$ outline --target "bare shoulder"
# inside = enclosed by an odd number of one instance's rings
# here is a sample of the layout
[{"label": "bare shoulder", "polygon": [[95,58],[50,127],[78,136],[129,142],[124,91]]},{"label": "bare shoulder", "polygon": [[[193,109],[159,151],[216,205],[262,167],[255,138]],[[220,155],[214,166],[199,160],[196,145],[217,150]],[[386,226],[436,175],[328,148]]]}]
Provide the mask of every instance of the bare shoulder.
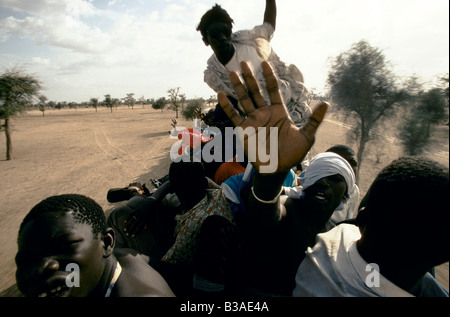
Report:
[{"label": "bare shoulder", "polygon": [[171,297],[175,296],[167,283],[161,275],[152,267],[148,263],[148,257],[138,253],[134,250],[130,249],[120,249],[114,251],[115,254],[122,268],[122,273],[117,283],[118,296],[125,297]]}]

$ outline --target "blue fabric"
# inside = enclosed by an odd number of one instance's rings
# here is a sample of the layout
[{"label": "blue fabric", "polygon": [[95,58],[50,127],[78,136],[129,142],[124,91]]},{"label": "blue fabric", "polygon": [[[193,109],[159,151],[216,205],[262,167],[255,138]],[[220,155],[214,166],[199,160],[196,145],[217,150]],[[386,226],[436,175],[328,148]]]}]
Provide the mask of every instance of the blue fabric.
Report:
[{"label": "blue fabric", "polygon": [[[245,214],[248,214],[242,201],[241,192],[246,189],[250,190],[251,185],[255,170],[251,164],[249,164],[246,169],[245,173],[232,176],[222,183],[222,187],[228,186],[230,190],[234,193],[233,197],[227,196],[227,190],[224,191],[230,205],[234,213],[241,211]],[[284,187],[293,187],[295,181],[297,176],[291,168],[283,184]]]}]

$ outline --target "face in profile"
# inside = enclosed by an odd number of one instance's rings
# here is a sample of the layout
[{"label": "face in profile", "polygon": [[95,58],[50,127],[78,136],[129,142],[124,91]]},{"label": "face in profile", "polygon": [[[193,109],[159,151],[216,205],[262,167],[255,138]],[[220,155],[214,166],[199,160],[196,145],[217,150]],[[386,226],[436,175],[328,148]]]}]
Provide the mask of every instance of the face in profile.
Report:
[{"label": "face in profile", "polygon": [[[101,282],[104,269],[104,258],[108,256],[108,249],[105,245],[102,233],[94,235],[91,225],[77,222],[70,211],[63,213],[47,213],[39,216],[25,225],[20,233],[18,241],[18,252],[16,256],[16,263],[17,267],[16,278],[18,287],[23,294],[28,297],[85,297],[90,295]],[[73,283],[79,274],[79,285]]]}]

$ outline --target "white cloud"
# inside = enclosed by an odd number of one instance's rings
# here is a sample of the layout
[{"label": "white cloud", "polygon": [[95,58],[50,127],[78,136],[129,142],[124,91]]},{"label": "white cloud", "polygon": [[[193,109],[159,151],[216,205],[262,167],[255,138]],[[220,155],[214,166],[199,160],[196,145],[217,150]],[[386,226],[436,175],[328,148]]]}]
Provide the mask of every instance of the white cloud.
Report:
[{"label": "white cloud", "polygon": [[179,20],[184,21],[186,17],[187,8],[183,6],[176,4],[169,4],[163,11],[163,19],[164,21],[171,20]]},{"label": "white cloud", "polygon": [[63,15],[72,15],[76,12],[80,15],[87,16],[95,14],[96,10],[91,1],[81,0],[34,0],[30,1],[4,0],[0,0],[0,5],[11,9],[17,11],[23,12],[34,15],[44,17],[42,16]]},{"label": "white cloud", "polygon": [[0,21],[0,26],[3,42],[11,36],[17,36],[23,38],[30,38],[38,45],[46,45],[65,48],[76,51],[89,52],[98,52],[99,47],[104,46],[109,40],[109,36],[96,27],[91,27],[81,21],[80,16],[90,16],[98,13],[91,3],[83,0],[55,0],[23,1],[1,0],[0,4],[13,10],[25,12],[29,15],[22,19],[11,16]]},{"label": "white cloud", "polygon": [[33,57],[32,60],[32,62],[38,65],[43,65],[47,66],[50,65],[50,59],[46,58],[37,57]]},{"label": "white cloud", "polygon": [[117,4],[118,3],[120,3],[120,0],[112,0],[108,2],[108,6],[113,6]]},{"label": "white cloud", "polygon": [[[164,96],[168,88],[180,86],[187,96],[209,96],[214,93],[203,81],[203,73],[207,59],[213,52],[203,44],[199,33],[195,30],[202,15],[217,2],[226,9],[235,21],[234,30],[248,29],[263,22],[264,1],[242,1],[237,5],[235,0],[209,1],[182,0],[150,1],[136,1],[124,3],[120,0],[105,1],[104,10],[96,6],[96,1],[44,0],[24,1],[0,0],[0,6],[20,13],[0,20],[0,45],[7,45],[9,41],[30,40],[35,43],[28,55],[18,51],[15,60],[22,58],[48,82],[48,94],[54,94],[56,89],[61,92],[63,83],[70,83],[67,94],[86,92],[71,98],[78,101],[89,98],[85,94],[96,86],[99,95],[115,92],[125,94],[135,87],[135,95]],[[271,43],[281,59],[288,63],[294,63],[301,69],[306,79],[307,86],[322,90],[327,72],[327,58],[337,56],[359,40],[366,39],[370,44],[383,50],[390,61],[404,74],[423,73],[429,75],[448,71],[448,12],[448,2],[441,0],[429,0],[426,7],[423,0],[368,1],[352,0],[308,1],[284,0],[278,2],[277,29]],[[50,55],[32,54],[33,49],[38,46],[46,48]],[[0,60],[10,60],[12,52],[7,51]],[[443,6],[445,10],[437,9],[436,5]],[[74,85],[84,88],[73,90]]]}]

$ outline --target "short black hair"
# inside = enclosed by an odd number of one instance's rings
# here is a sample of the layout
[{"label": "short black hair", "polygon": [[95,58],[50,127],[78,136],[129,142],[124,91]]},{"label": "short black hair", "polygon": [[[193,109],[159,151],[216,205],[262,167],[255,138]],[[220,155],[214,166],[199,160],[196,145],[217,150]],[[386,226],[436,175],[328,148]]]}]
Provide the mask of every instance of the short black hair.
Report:
[{"label": "short black hair", "polygon": [[350,147],[346,145],[341,144],[337,144],[327,149],[326,152],[332,152],[337,154],[341,156],[348,161],[348,163],[353,167],[351,168],[355,168],[358,166],[358,162],[354,159],[356,155],[355,151]]},{"label": "short black hair", "polygon": [[19,229],[19,236],[27,223],[46,213],[60,213],[73,212],[74,219],[79,223],[87,224],[92,226],[93,234],[102,233],[106,231],[106,218],[102,207],[92,199],[86,196],[77,194],[64,194],[62,195],[57,195],[48,197],[33,207],[23,220]]},{"label": "short black hair", "polygon": [[355,151],[350,147],[348,145],[340,144],[336,144],[327,149],[326,152],[333,152],[337,154],[344,153],[355,155]]},{"label": "short black hair", "polygon": [[220,5],[216,4],[215,5],[215,6],[204,14],[202,17],[200,22],[196,30],[201,32],[203,39],[207,39],[207,33],[206,33],[208,28],[211,24],[219,22],[223,22],[227,24],[230,28],[231,29],[234,22],[226,10],[223,9]]},{"label": "short black hair", "polygon": [[376,222],[387,222],[394,225],[403,226],[406,218],[411,226],[413,224],[419,228],[429,225],[434,226],[428,230],[435,230],[442,225],[448,226],[449,218],[449,172],[448,168],[428,158],[408,156],[395,160],[381,171],[375,179],[368,191],[366,204],[366,208],[372,209],[371,216],[372,219],[377,219]]}]

